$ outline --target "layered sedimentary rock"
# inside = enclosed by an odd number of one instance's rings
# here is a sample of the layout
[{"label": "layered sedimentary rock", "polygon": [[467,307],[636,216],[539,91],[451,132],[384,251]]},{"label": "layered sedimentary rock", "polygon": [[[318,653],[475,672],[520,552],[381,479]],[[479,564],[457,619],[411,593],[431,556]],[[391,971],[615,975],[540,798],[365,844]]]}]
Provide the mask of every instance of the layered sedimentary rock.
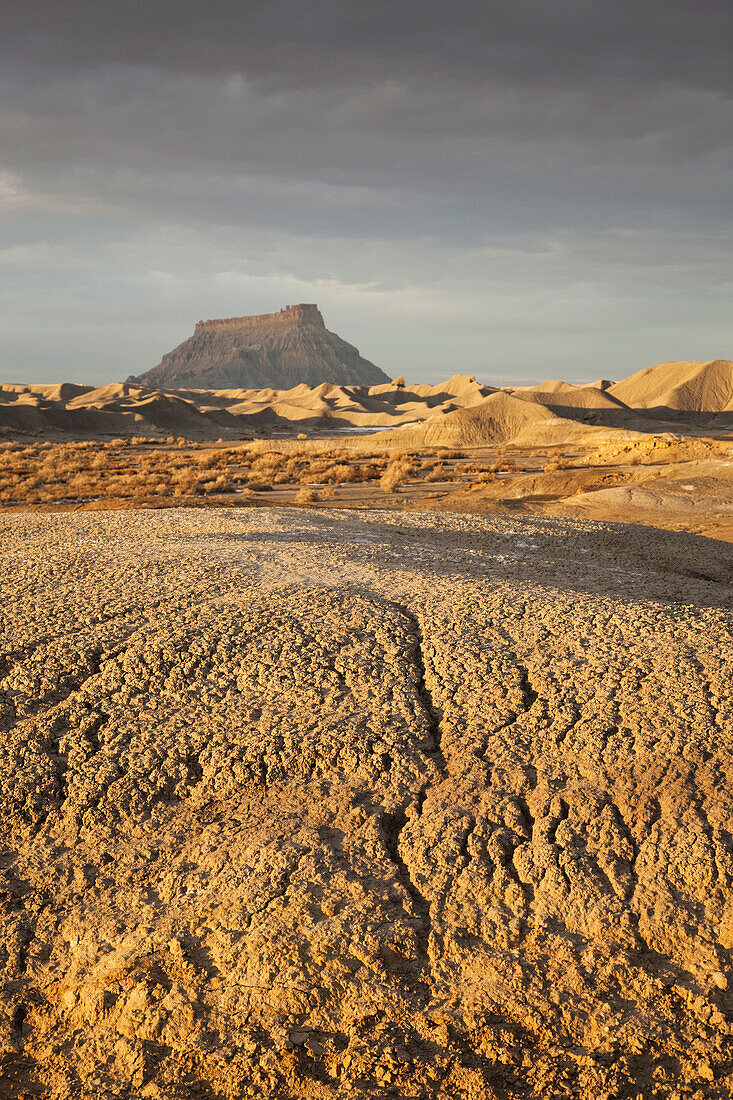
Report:
[{"label": "layered sedimentary rock", "polygon": [[193,388],[289,388],[300,383],[315,385],[325,382],[340,384],[373,385],[390,381],[383,371],[361,356],[357,348],[326,328],[321,314],[316,304],[300,304],[285,307],[277,313],[202,321],[197,322],[193,335],[164,357],[159,365],[135,380],[164,389]]}]

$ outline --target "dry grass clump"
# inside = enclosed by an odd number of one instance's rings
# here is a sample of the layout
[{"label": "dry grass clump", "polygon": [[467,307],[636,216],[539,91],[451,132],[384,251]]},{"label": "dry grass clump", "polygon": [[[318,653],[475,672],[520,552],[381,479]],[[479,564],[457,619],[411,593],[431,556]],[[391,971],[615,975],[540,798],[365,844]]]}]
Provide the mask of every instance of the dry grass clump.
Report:
[{"label": "dry grass clump", "polygon": [[504,472],[510,472],[515,468],[506,458],[506,448],[503,446],[498,449],[496,459],[485,468],[491,473]]},{"label": "dry grass clump", "polygon": [[9,507],[77,506],[99,502],[130,508],[146,502],[180,504],[224,496],[237,503],[274,490],[291,490],[299,504],[330,498],[339,488],[374,481],[384,493],[393,493],[408,481],[421,479],[427,482],[462,481],[467,477],[484,484],[500,469],[512,469],[500,453],[492,465],[477,459],[456,463],[462,452],[441,448],[433,454],[405,450],[364,452],[339,446],[295,447],[266,440],[219,447],[208,444],[187,445],[181,436],[167,443],[138,436],[132,439],[51,444],[44,442],[0,444],[0,504]]},{"label": "dry grass clump", "polygon": [[0,450],[0,502],[7,506],[20,505],[47,505],[61,503],[87,503],[98,500],[134,503],[149,499],[230,493],[235,489],[235,480],[227,473],[227,455],[209,454],[195,462],[176,445],[176,450],[150,450],[148,446],[125,441],[101,442],[85,442]]},{"label": "dry grass clump", "polygon": [[417,475],[417,468],[408,456],[400,456],[392,459],[381,477],[379,483],[382,490],[387,493],[393,493],[396,488]]},{"label": "dry grass clump", "polygon": [[325,471],[322,480],[327,484],[361,483],[379,478],[385,469],[384,462],[378,463],[352,463],[348,464],[342,463],[336,464]]},{"label": "dry grass clump", "polygon": [[564,456],[560,455],[556,459],[546,462],[543,468],[543,472],[547,473],[569,469],[570,463]]},{"label": "dry grass clump", "polygon": [[205,482],[203,485],[203,491],[208,494],[217,493],[229,493],[233,492],[235,488],[235,484],[232,480],[224,474],[220,474],[212,481]]},{"label": "dry grass clump", "polygon": [[322,479],[324,483],[331,484],[341,484],[361,480],[358,468],[348,464],[340,463],[333,465],[323,472]]},{"label": "dry grass clump", "polygon": [[426,476],[424,480],[428,482],[447,481],[451,480],[451,471],[441,462],[432,468]]}]

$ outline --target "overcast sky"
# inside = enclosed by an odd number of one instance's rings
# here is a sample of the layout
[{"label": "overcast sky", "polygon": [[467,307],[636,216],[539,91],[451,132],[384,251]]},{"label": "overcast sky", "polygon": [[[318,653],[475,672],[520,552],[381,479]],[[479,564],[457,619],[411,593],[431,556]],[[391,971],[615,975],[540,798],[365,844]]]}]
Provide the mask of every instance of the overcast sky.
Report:
[{"label": "overcast sky", "polygon": [[4,0],[0,8],[0,283],[0,379],[108,381],[143,372],[190,334],[199,318],[274,311],[289,302],[317,301],[327,324],[393,376],[434,381],[459,371],[493,382],[621,377],[663,359],[733,358],[733,190],[731,186],[733,115],[733,5],[730,0],[303,0],[259,2],[216,0]]}]

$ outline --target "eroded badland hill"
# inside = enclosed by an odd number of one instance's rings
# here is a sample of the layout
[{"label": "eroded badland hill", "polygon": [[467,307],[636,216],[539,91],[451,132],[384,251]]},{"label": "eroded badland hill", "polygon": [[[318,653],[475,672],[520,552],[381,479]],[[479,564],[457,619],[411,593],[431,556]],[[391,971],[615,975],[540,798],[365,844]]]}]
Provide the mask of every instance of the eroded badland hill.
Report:
[{"label": "eroded badland hill", "polygon": [[1,1096],[10,1098],[381,1097],[489,1100],[731,1097],[733,1088],[733,937],[731,552],[723,543],[657,531],[553,519],[219,508],[195,511],[6,515],[3,519],[0,809],[3,823],[2,964],[4,971]]}]

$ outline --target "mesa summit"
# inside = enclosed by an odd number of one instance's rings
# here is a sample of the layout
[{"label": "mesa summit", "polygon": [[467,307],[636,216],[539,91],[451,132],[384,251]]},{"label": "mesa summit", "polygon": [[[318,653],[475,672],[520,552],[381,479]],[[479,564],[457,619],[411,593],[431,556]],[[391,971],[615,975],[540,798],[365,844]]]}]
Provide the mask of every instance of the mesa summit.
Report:
[{"label": "mesa summit", "polygon": [[264,388],[287,389],[302,383],[312,386],[326,382],[341,385],[373,385],[388,382],[389,378],[382,370],[360,355],[358,349],[327,328],[317,304],[302,303],[286,306],[275,313],[206,320],[197,322],[193,335],[163,357],[159,364],[139,377],[132,376],[127,380],[164,389],[213,389]]}]

